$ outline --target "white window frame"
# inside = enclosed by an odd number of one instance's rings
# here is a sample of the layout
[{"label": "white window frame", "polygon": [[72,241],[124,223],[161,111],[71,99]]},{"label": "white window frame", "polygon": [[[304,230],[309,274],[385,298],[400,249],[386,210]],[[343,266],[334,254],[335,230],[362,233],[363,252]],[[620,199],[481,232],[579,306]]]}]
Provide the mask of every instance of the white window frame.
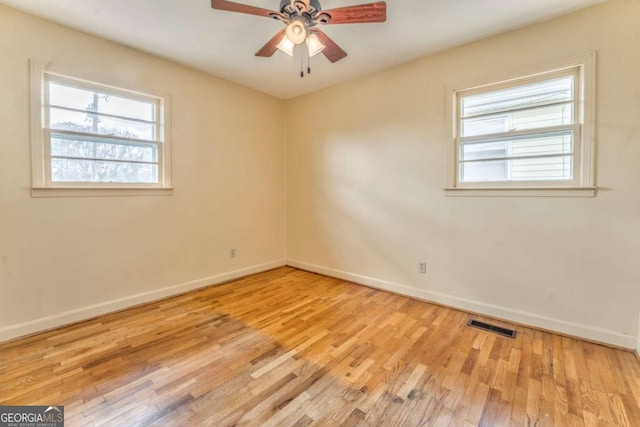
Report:
[{"label": "white window frame", "polygon": [[[446,103],[447,112],[446,129],[448,142],[445,192],[447,196],[536,196],[589,197],[595,196],[595,91],[596,52],[584,54],[549,62],[492,78],[486,78],[478,81],[452,85],[447,88]],[[573,132],[574,138],[574,172],[572,181],[508,181],[475,183],[459,181],[460,118],[460,97],[539,81],[574,72],[574,96],[575,100]],[[536,132],[522,131],[528,134]]]},{"label": "white window frame", "polygon": [[[158,96],[79,78],[52,71],[46,62],[31,59],[30,64],[31,92],[30,96],[31,118],[32,189],[32,197],[97,196],[167,195],[172,193],[171,178],[170,119],[170,104],[168,96]],[[48,108],[46,104],[47,86],[48,81],[60,82],[76,87],[131,99],[154,103],[156,107],[156,137],[158,161],[158,183],[120,183],[98,182],[51,182],[51,163],[50,148],[52,131],[48,127]],[[87,134],[86,136],[100,138],[100,135]]]}]

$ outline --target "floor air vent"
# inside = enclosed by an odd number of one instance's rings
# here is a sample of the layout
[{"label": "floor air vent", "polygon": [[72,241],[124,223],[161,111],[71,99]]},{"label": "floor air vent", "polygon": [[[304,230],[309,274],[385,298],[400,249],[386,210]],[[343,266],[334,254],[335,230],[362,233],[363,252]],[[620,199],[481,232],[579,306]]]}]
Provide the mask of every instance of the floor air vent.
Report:
[{"label": "floor air vent", "polygon": [[488,331],[493,332],[500,335],[511,338],[515,338],[516,334],[516,331],[509,329],[489,324],[475,320],[469,320],[467,325]]}]

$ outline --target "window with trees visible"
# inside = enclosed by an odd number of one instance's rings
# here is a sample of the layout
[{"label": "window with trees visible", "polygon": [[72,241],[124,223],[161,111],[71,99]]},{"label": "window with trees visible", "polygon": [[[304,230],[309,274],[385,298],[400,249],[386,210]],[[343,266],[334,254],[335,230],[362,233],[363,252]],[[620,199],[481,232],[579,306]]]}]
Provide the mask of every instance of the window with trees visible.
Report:
[{"label": "window with trees visible", "polygon": [[33,77],[38,80],[40,104],[36,109],[34,152],[34,187],[73,187],[118,188],[122,187],[165,188],[169,186],[168,142],[164,114],[167,101],[161,97],[73,78],[41,70]]},{"label": "window with trees visible", "polygon": [[588,55],[564,67],[547,70],[533,74],[466,88],[452,90],[452,96],[453,161],[449,166],[450,189],[515,188],[548,188],[552,187],[579,188],[593,187],[593,124],[592,55]]}]

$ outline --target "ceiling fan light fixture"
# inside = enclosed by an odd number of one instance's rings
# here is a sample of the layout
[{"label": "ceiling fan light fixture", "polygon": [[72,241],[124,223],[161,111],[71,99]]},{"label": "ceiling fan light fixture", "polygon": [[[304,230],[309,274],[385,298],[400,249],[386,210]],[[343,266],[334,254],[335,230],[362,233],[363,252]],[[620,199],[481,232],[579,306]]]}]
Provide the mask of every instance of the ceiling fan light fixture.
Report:
[{"label": "ceiling fan light fixture", "polygon": [[321,43],[317,35],[311,32],[306,40],[307,47],[309,52],[309,56],[312,57],[322,52],[325,47],[325,45]]},{"label": "ceiling fan light fixture", "polygon": [[333,24],[378,23],[386,22],[387,16],[387,8],[385,0],[378,0],[371,3],[325,9],[321,7],[320,0],[279,0],[280,7],[279,11],[270,10],[240,2],[236,0],[211,0],[211,8],[219,10],[254,15],[276,20],[285,25],[262,46],[254,55],[260,57],[272,57],[278,49],[292,56],[296,46],[306,42],[307,53],[311,56],[321,52],[330,62],[334,63],[346,57],[347,53],[317,26]]},{"label": "ceiling fan light fixture", "polygon": [[292,43],[286,35],[284,35],[281,40],[276,47],[281,51],[285,53],[290,56],[293,56],[294,43]]},{"label": "ceiling fan light fixture", "polygon": [[286,29],[286,36],[292,43],[297,44],[301,44],[306,40],[307,36],[307,30],[306,26],[300,19],[296,19],[289,24]]}]

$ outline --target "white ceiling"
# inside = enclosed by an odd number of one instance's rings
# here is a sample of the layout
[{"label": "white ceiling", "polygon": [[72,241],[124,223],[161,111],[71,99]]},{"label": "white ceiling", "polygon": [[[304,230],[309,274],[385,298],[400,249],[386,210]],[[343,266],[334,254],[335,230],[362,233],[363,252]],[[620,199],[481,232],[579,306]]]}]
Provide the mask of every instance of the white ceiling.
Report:
[{"label": "white ceiling", "polygon": [[[312,74],[300,79],[300,56],[292,58],[279,51],[271,58],[254,57],[254,53],[283,26],[277,21],[266,18],[211,9],[209,0],[1,0],[4,4],[50,20],[188,65],[216,76],[242,84],[280,98],[288,99],[418,58],[425,55],[583,8],[604,0],[387,0],[388,18],[386,23],[325,26],[324,31],[349,54],[346,58],[334,64],[329,63],[322,54],[311,59]],[[321,0],[323,9],[366,3],[373,0]],[[274,10],[278,8],[279,0],[234,0],[240,2]]]}]

